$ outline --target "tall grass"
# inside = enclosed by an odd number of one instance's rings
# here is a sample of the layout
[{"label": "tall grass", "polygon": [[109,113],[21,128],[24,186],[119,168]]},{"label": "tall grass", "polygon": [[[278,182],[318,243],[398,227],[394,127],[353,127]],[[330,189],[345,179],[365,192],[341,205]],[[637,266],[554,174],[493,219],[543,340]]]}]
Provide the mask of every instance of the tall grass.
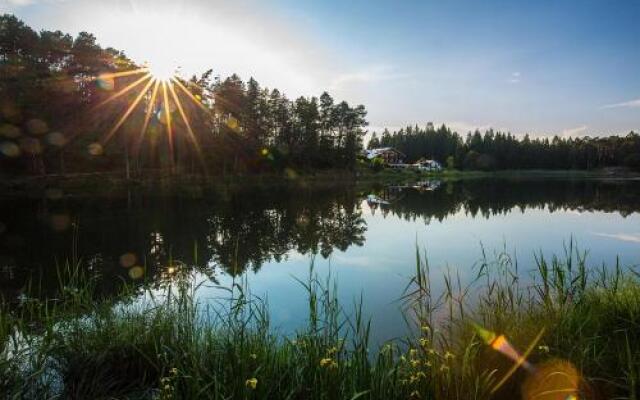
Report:
[{"label": "tall grass", "polygon": [[2,304],[0,322],[0,393],[11,399],[35,398],[108,399],[455,399],[517,398],[530,373],[521,368],[512,375],[507,375],[514,363],[488,346],[478,335],[474,324],[505,334],[514,347],[523,351],[543,332],[528,360],[536,366],[555,358],[574,365],[580,375],[580,398],[638,398],[640,362],[640,286],[637,274],[618,265],[589,273],[585,256],[570,242],[562,258],[536,255],[537,270],[524,280],[516,261],[504,254],[479,264],[477,280],[465,286],[457,274],[446,273],[444,293],[433,293],[431,286],[432,277],[426,257],[416,250],[416,270],[402,297],[409,329],[406,337],[373,350],[369,342],[370,324],[358,302],[354,310],[343,310],[338,301],[336,283],[330,278],[320,280],[311,266],[309,276],[300,282],[308,293],[308,325],[291,337],[284,337],[271,327],[266,302],[252,295],[243,280],[227,288],[222,308],[196,301],[197,287],[194,277],[184,276],[160,291],[148,289],[132,297],[132,288],[125,287],[120,297],[95,301],[95,281],[77,263],[61,268],[57,299],[26,298],[18,308]]}]

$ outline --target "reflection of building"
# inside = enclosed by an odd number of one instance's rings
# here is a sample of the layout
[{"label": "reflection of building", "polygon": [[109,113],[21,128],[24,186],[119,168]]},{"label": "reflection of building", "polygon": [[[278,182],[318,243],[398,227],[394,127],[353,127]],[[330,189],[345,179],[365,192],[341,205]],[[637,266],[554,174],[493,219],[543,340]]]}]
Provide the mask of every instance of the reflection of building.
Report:
[{"label": "reflection of building", "polygon": [[384,163],[389,164],[403,164],[406,157],[403,153],[396,149],[391,147],[383,147],[385,148],[380,148],[365,150],[365,156],[370,160],[377,158],[381,159]]},{"label": "reflection of building", "polygon": [[427,180],[423,181],[420,181],[413,185],[413,188],[422,191],[433,191],[439,188],[441,184],[441,182],[437,180]]},{"label": "reflection of building", "polygon": [[414,166],[421,170],[432,171],[437,171],[442,170],[442,166],[438,161],[424,158],[422,158],[415,163],[414,162]]}]

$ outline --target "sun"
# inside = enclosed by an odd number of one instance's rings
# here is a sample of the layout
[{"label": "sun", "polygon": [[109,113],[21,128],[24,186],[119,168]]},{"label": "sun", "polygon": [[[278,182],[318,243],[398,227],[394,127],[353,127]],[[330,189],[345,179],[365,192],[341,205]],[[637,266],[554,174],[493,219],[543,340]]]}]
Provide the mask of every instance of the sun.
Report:
[{"label": "sun", "polygon": [[161,82],[169,82],[172,78],[176,76],[178,72],[178,67],[169,62],[145,62],[144,66],[148,71],[149,75],[154,79]]}]

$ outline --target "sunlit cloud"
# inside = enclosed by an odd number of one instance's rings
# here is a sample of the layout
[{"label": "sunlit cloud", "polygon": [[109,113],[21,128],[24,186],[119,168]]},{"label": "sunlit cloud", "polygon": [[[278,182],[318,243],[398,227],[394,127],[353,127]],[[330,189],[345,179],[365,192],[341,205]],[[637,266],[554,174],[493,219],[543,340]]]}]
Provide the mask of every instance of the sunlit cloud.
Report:
[{"label": "sunlit cloud", "polygon": [[588,127],[586,125],[582,125],[582,126],[571,128],[564,129],[562,132],[562,136],[565,137],[573,137],[578,136],[586,131]]},{"label": "sunlit cloud", "polygon": [[349,85],[362,83],[366,84],[408,78],[408,74],[398,72],[394,67],[383,65],[373,65],[354,72],[344,73],[338,76],[331,82],[330,87],[332,90],[344,88]]},{"label": "sunlit cloud", "polygon": [[12,8],[17,8],[35,5],[38,4],[44,4],[59,3],[67,0],[0,0],[0,11],[3,10],[3,7],[7,6],[11,9]]},{"label": "sunlit cloud", "polygon": [[319,95],[333,76],[347,70],[345,66],[332,61],[326,48],[298,26],[295,21],[286,20],[262,3],[253,2],[233,4],[219,0],[152,1],[140,0],[105,2],[94,0],[68,0],[54,5],[50,0],[37,0],[43,7],[30,7],[24,14],[26,22],[36,29],[60,29],[75,34],[81,31],[93,32],[101,46],[124,50],[127,56],[140,65],[146,63],[168,70],[179,68],[183,76],[202,73],[211,68],[215,75],[226,76],[236,73],[244,80],[254,77],[263,86],[276,87],[291,97]]},{"label": "sunlit cloud", "polygon": [[609,238],[625,242],[640,243],[640,233],[633,234],[629,233],[621,233],[613,234],[607,233],[593,232],[594,235],[602,237]]},{"label": "sunlit cloud", "polygon": [[633,100],[617,103],[605,105],[601,107],[602,109],[623,108],[640,108],[640,99],[635,99]]}]

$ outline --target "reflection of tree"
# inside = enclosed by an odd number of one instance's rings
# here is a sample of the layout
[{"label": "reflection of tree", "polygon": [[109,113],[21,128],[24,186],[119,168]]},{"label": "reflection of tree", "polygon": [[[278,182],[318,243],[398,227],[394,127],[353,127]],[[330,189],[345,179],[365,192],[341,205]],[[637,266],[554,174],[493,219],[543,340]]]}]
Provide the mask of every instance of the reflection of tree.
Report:
[{"label": "reflection of tree", "polygon": [[446,184],[433,191],[421,191],[409,188],[402,189],[402,196],[396,196],[397,200],[381,207],[383,216],[390,214],[409,220],[421,218],[427,221],[433,218],[441,221],[448,216],[461,211],[468,215],[475,217],[479,215],[487,218],[493,215],[504,214],[516,208],[521,210],[530,209],[547,209],[551,212],[562,210],[619,212],[623,217],[640,210],[640,185],[636,185],[617,181],[581,180],[533,180],[521,181],[515,180],[477,179]]},{"label": "reflection of tree", "polygon": [[364,243],[365,222],[362,217],[353,194],[341,195],[332,191],[310,191],[294,193],[278,192],[261,195],[251,194],[247,196],[240,195],[230,202],[222,205],[222,209],[208,217],[209,226],[208,245],[214,261],[231,274],[239,274],[249,267],[256,270],[270,260],[280,261],[289,251],[294,250],[302,254],[320,254],[327,258],[335,248],[345,250],[352,244],[360,245]]},{"label": "reflection of tree", "polygon": [[[9,298],[16,298],[31,275],[45,283],[44,290],[51,296],[55,288],[45,286],[56,281],[56,260],[63,262],[74,257],[71,244],[77,243],[77,254],[89,269],[102,277],[100,291],[106,294],[114,291],[120,283],[136,276],[131,267],[142,267],[144,277],[159,284],[186,269],[195,269],[211,277],[215,268],[221,268],[231,274],[240,274],[248,268],[256,270],[270,260],[280,261],[290,251],[327,256],[336,248],[344,251],[352,244],[363,245],[366,228],[354,190],[348,187],[319,189],[306,189],[281,187],[268,189],[252,188],[214,192],[204,198],[133,196],[132,202],[119,198],[37,200],[29,199],[13,199],[0,202],[0,221],[4,230],[0,235],[0,291]],[[61,229],[51,223],[53,215],[66,217],[71,223]],[[126,254],[134,255],[134,264],[123,266],[121,257]],[[76,240],[73,233],[72,223],[78,223]]]},{"label": "reflection of tree", "polygon": [[[303,254],[319,254],[326,258],[336,249],[343,251],[353,245],[364,245],[366,226],[359,205],[363,198],[353,187],[305,188],[284,187],[272,188],[251,187],[213,191],[202,198],[175,196],[132,196],[131,202],[124,198],[108,198],[0,199],[0,294],[14,300],[23,289],[30,275],[42,282],[43,291],[52,296],[57,281],[55,263],[61,263],[77,254],[87,269],[102,276],[100,290],[104,294],[113,293],[121,282],[131,279],[131,267],[121,266],[121,255],[135,254],[135,264],[144,268],[145,277],[160,284],[175,274],[195,270],[212,277],[218,268],[233,274],[240,274],[248,268],[256,270],[269,261],[280,261],[293,251]],[[363,193],[376,193],[391,203],[380,204],[378,211],[383,215],[395,215],[408,220],[441,220],[457,212],[486,217],[515,209],[546,208],[552,212],[565,209],[578,210],[618,211],[624,216],[640,210],[640,185],[603,181],[525,181],[475,180],[445,184],[432,191],[394,188],[374,188]]]}]

